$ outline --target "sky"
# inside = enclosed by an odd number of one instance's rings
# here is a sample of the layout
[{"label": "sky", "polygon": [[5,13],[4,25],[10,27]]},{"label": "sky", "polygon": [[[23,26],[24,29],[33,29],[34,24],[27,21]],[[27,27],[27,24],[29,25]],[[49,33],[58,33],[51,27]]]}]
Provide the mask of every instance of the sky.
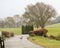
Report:
[{"label": "sky", "polygon": [[20,16],[24,13],[25,9],[27,6],[27,5],[32,4],[36,4],[38,2],[42,2],[46,4],[52,5],[55,9],[56,10],[58,15],[60,15],[60,0],[0,0],[0,18],[4,18],[9,16],[13,16],[17,14],[21,15]]}]

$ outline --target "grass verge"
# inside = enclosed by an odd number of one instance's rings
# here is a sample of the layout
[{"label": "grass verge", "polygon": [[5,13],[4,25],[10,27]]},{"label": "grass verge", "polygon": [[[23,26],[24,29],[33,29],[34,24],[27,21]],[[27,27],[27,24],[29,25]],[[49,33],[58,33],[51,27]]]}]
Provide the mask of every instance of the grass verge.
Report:
[{"label": "grass verge", "polygon": [[[36,37],[30,37],[29,40],[34,43],[44,47],[47,48],[60,48],[60,41],[55,40],[42,37],[38,36],[34,36]],[[33,39],[34,39],[34,40],[33,41]]]}]

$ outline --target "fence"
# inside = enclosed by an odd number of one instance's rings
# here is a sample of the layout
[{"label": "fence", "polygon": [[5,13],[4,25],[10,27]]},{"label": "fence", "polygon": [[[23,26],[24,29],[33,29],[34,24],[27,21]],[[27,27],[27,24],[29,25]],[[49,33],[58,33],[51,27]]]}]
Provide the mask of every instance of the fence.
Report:
[{"label": "fence", "polygon": [[0,48],[5,48],[4,40],[3,37],[0,37]]}]

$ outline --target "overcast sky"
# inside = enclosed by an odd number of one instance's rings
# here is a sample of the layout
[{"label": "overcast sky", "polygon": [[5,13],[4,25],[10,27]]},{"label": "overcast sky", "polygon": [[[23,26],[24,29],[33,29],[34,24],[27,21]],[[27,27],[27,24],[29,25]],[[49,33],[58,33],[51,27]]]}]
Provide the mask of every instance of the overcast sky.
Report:
[{"label": "overcast sky", "polygon": [[17,14],[22,15],[23,14],[25,9],[27,6],[27,5],[32,4],[34,4],[38,2],[44,2],[44,3],[52,5],[56,10],[59,15],[60,13],[60,0],[0,0],[0,18],[4,18],[8,16],[12,16]]}]

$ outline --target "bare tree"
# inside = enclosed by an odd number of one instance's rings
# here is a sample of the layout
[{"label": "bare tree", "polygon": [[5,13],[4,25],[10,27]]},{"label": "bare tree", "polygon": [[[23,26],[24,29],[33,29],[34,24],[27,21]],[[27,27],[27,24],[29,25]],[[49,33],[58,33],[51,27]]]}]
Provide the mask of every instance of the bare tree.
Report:
[{"label": "bare tree", "polygon": [[19,15],[15,15],[13,16],[16,26],[16,27],[20,27],[21,26],[23,21],[23,17]]},{"label": "bare tree", "polygon": [[7,17],[5,20],[6,26],[12,28],[10,27],[15,27],[15,22],[13,18],[14,17]]},{"label": "bare tree", "polygon": [[23,17],[28,19],[32,22],[31,23],[36,25],[37,26],[41,26],[39,27],[44,28],[46,23],[53,17],[57,15],[55,14],[57,14],[55,10],[52,6],[42,3],[37,3],[34,5],[28,5],[24,14],[23,13]]},{"label": "bare tree", "polygon": [[0,28],[4,28],[5,23],[3,19],[0,19]]}]

